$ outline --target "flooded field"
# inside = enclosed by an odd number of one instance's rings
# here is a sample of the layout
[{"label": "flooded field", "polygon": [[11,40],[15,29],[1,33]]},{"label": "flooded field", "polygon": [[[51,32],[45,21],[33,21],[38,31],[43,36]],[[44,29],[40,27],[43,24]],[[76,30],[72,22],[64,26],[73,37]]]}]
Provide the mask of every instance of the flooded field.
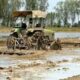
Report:
[{"label": "flooded field", "polygon": [[[56,32],[54,37],[56,38],[54,39],[61,38],[80,38],[80,32]],[[65,36],[65,34],[66,34],[66,35]]]},{"label": "flooded field", "polygon": [[0,40],[6,40],[7,38],[10,34],[11,33],[5,32],[0,32]]},{"label": "flooded field", "polygon": [[[80,75],[80,50],[79,48],[77,49],[64,49],[60,51],[37,51],[33,54],[26,54],[25,56],[9,55],[5,55],[1,54],[0,57],[0,80],[63,80],[69,77]],[[40,54],[38,55],[34,56],[36,55],[34,54]],[[31,57],[31,58],[29,57],[30,55]]]},{"label": "flooded field", "polygon": [[[54,36],[55,39],[60,38],[80,38],[80,32],[56,32],[55,31]],[[0,32],[0,39],[5,39],[12,33],[8,32],[3,32],[5,33]],[[65,34],[66,34],[66,35],[65,36]]]},{"label": "flooded field", "polygon": [[[25,50],[21,50],[13,51],[8,54],[5,53],[8,53],[5,45],[5,48],[4,46],[2,47],[1,45],[0,50],[3,50],[3,53],[0,52],[0,80],[63,80],[67,79],[68,80],[69,77],[77,76],[80,75],[80,50],[79,46],[78,48],[64,48],[61,50],[60,50],[55,51],[57,50],[39,51],[31,50],[33,51],[29,50],[31,51]],[[59,33],[55,33],[55,39],[58,38],[80,38],[80,33],[67,33],[57,32]],[[7,36],[9,36],[10,33],[0,33],[0,40],[6,40]],[[74,80],[76,80],[75,78]]]}]

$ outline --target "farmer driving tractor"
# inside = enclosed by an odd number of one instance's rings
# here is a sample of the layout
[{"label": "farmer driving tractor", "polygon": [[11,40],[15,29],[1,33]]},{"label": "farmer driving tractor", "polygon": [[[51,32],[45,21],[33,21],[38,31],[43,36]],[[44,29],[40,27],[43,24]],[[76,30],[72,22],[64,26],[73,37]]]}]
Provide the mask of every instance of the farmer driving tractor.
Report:
[{"label": "farmer driving tractor", "polygon": [[18,37],[24,37],[26,34],[27,27],[26,23],[22,23],[21,26],[21,28],[14,29],[16,30],[14,31],[18,33]]}]

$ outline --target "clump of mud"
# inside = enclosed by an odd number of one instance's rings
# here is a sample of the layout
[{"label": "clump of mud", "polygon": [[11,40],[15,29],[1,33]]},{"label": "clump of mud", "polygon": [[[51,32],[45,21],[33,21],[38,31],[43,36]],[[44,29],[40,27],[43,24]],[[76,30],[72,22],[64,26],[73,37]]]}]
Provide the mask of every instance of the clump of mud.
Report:
[{"label": "clump of mud", "polygon": [[57,61],[58,64],[63,63],[69,62],[70,61],[65,59],[61,61]]},{"label": "clump of mud", "polygon": [[70,77],[66,79],[61,79],[64,80],[80,80],[80,75],[76,76]]},{"label": "clump of mud", "polygon": [[45,68],[46,67],[51,67],[49,68],[54,67],[56,67],[56,63],[55,63],[51,61],[47,61],[43,63],[32,62],[34,63],[28,64],[19,64],[18,67],[22,69],[33,67],[41,67]]},{"label": "clump of mud", "polygon": [[7,77],[7,80],[24,80],[21,78],[17,78]]},{"label": "clump of mud", "polygon": [[2,67],[0,67],[0,70],[4,70],[4,68]]},{"label": "clump of mud", "polygon": [[80,62],[80,58],[75,58],[71,61],[74,62]]}]

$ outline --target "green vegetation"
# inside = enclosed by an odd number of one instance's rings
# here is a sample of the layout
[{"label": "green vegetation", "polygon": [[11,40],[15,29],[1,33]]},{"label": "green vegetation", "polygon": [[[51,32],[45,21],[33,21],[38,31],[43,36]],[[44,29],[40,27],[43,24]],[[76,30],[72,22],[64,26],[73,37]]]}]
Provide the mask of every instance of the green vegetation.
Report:
[{"label": "green vegetation", "polygon": [[[12,13],[17,10],[20,10],[23,6],[25,9],[26,10],[43,10],[43,11],[47,10],[48,4],[48,0],[25,0],[25,2],[22,0],[0,0],[0,20],[2,20],[2,22],[0,22],[0,25],[5,26],[13,26],[14,24],[13,20],[14,22],[13,18]],[[16,20],[15,19],[15,21],[16,21]]]},{"label": "green vegetation", "polygon": [[[66,29],[66,25],[67,26],[71,28],[72,27],[79,27],[80,25],[80,0],[65,0],[63,1],[59,1],[56,6],[55,5],[54,11],[48,13],[47,17],[45,21],[47,26],[53,26],[60,27],[65,26]],[[23,0],[25,1],[21,0],[0,0],[0,20],[2,20],[2,22],[0,22],[0,25],[6,26],[10,26],[14,25],[13,19],[12,16],[13,11],[20,10],[23,6],[25,9],[26,10],[40,10],[47,11],[48,7],[49,7],[48,2],[48,0]],[[53,4],[54,6],[54,3]]]},{"label": "green vegetation", "polygon": [[0,32],[12,32],[10,31],[14,29],[11,27],[4,26],[0,26]]},{"label": "green vegetation", "polygon": [[[50,14],[49,12],[47,18],[48,25],[52,26],[56,25],[58,27],[62,26],[63,24],[63,26],[74,27],[79,27],[80,25],[80,1],[78,0],[64,0],[66,1],[62,1],[58,2],[56,6],[55,5],[55,9],[54,13],[53,10]],[[77,21],[76,22],[76,20],[77,20]]]},{"label": "green vegetation", "polygon": [[59,27],[61,28],[57,27],[49,27],[47,28],[53,30],[53,32],[80,32],[80,27],[77,28],[75,27],[70,28],[66,27]]},{"label": "green vegetation", "polygon": [[[78,28],[74,27],[70,28],[66,27],[48,27],[46,28],[54,32],[80,32],[80,27],[76,27]],[[1,28],[0,26],[0,32],[12,32],[10,31],[14,29],[15,28],[7,27],[2,26]]]}]

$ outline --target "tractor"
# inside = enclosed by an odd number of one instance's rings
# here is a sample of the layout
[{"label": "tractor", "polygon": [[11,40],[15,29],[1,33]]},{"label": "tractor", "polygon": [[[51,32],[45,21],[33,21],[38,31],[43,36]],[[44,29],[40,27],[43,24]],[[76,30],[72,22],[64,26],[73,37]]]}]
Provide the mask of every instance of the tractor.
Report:
[{"label": "tractor", "polygon": [[[43,11],[37,10],[29,10],[27,11],[14,11],[12,15],[14,22],[15,26],[14,28],[16,29],[12,30],[12,31],[10,35],[8,36],[7,41],[7,48],[10,49],[25,49],[29,50],[31,49],[42,50],[40,49],[45,50],[49,47],[50,47],[52,41],[53,43],[54,37],[54,32],[51,30],[46,28],[45,24],[46,20],[46,17],[47,13]],[[18,23],[19,21],[19,25]]]}]

